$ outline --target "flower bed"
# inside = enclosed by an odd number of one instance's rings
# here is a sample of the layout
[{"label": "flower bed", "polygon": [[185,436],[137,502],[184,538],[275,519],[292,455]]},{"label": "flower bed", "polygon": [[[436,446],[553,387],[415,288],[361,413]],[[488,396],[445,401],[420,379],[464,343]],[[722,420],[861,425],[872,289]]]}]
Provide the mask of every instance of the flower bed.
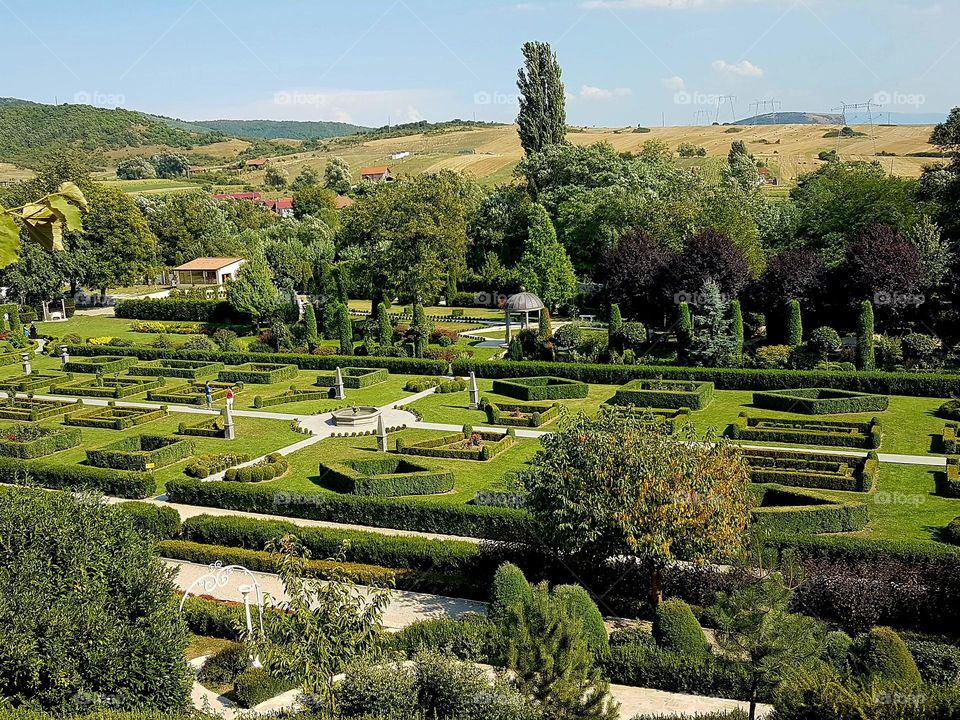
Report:
[{"label": "flower bed", "polygon": [[68,372],[95,374],[99,371],[104,374],[121,372],[137,364],[137,357],[127,356],[104,355],[98,356],[72,359],[62,368]]},{"label": "flower bed", "polygon": [[91,466],[123,470],[147,471],[173,464],[193,454],[195,446],[191,441],[158,435],[137,435],[124,438],[102,448],[86,450],[87,462]]},{"label": "flower bed", "polygon": [[561,407],[557,402],[547,406],[543,404],[493,403],[483,400],[480,405],[486,413],[488,423],[507,426],[537,428],[552,422],[560,413]]},{"label": "flower bed", "polygon": [[875,485],[879,472],[879,463],[875,452],[871,452],[865,457],[855,457],[822,453],[808,453],[790,450],[773,450],[746,448],[742,452],[754,483],[774,483],[788,486],[857,492],[870,492]]},{"label": "flower bed", "polygon": [[194,424],[188,424],[183,422],[179,423],[176,434],[180,435],[210,438],[225,438],[226,435],[222,416],[208,416],[199,422]]},{"label": "flower bed", "polygon": [[768,417],[747,417],[745,412],[741,412],[738,418],[729,428],[729,436],[734,440],[776,442],[796,444],[868,449],[879,449],[882,438],[882,427],[879,419],[874,418],[867,422],[860,422],[829,420],[784,419]]},{"label": "flower bed", "polygon": [[406,445],[402,438],[396,440],[396,452],[403,454],[451,459],[484,461],[489,460],[513,445],[515,441],[513,428],[508,428],[506,433],[472,431],[468,429],[461,433],[455,433]]},{"label": "flower bed", "polygon": [[525,401],[536,401],[566,399],[578,399],[587,397],[589,389],[587,384],[579,381],[549,376],[525,377],[507,378],[494,380],[493,387],[493,393]]},{"label": "flower bed", "polygon": [[863,529],[869,521],[867,504],[859,501],[837,502],[811,493],[774,485],[765,488],[759,505],[751,510],[754,525],[773,532],[802,535],[806,534],[851,532]]},{"label": "flower bed", "polygon": [[157,376],[181,378],[194,380],[206,376],[212,376],[224,369],[224,364],[217,362],[182,360],[160,359],[133,366],[128,371],[128,375],[141,376]]},{"label": "flower bed", "polygon": [[331,398],[331,389],[315,390],[292,387],[278,395],[266,397],[259,396],[255,396],[253,400],[253,408],[263,408],[283,404],[303,401],[329,399]]},{"label": "flower bed", "polygon": [[59,374],[46,373],[34,371],[29,375],[24,375],[7,379],[0,383],[0,390],[13,393],[20,392],[31,392],[40,389],[49,387],[59,382],[69,382],[74,376],[70,373],[65,374],[57,373]]},{"label": "flower bed", "polygon": [[249,462],[252,458],[247,454],[218,454],[202,455],[194,458],[183,471],[187,476],[202,479],[223,471],[234,466]]},{"label": "flower bed", "polygon": [[631,405],[643,408],[663,408],[701,410],[707,407],[713,398],[714,384],[709,382],[682,381],[654,379],[639,379],[628,382],[618,389],[608,403],[612,405]]},{"label": "flower bed", "polygon": [[143,424],[164,417],[168,414],[166,409],[107,407],[101,407],[88,410],[70,413],[64,418],[64,424],[72,426],[80,426],[119,430],[123,430]]},{"label": "flower bed", "polygon": [[48,400],[29,398],[8,398],[4,401],[0,401],[0,418],[34,422],[80,409],[83,405],[82,400],[72,401]]},{"label": "flower bed", "polygon": [[0,455],[25,459],[43,457],[79,445],[81,441],[81,433],[79,429],[65,428],[49,428],[31,424],[20,424],[0,429]]},{"label": "flower bed", "polygon": [[[344,388],[357,389],[364,388],[384,382],[388,379],[389,372],[383,368],[368,368],[346,367],[341,369]],[[320,387],[336,387],[336,375],[335,371],[322,371],[318,376],[315,384]]]},{"label": "flower bed", "polygon": [[451,491],[454,486],[454,476],[452,472],[414,463],[392,455],[320,464],[320,484],[334,491],[356,495],[388,497],[438,494]]},{"label": "flower bed", "polygon": [[163,378],[109,377],[96,377],[56,385],[51,388],[51,393],[63,395],[103,398],[123,398],[143,393],[163,386],[165,382]]},{"label": "flower bed", "polygon": [[[148,392],[147,399],[155,402],[185,404],[200,405],[206,404],[205,382],[193,382],[157,391]],[[243,383],[234,384],[230,383],[210,382],[213,400],[216,401],[225,398],[227,390],[233,386],[235,393],[239,393],[243,388]]]},{"label": "flower bed", "polygon": [[666,409],[637,407],[632,405],[611,405],[603,404],[600,409],[609,409],[618,414],[632,417],[646,424],[653,426],[663,425],[665,430],[670,434],[675,434],[681,427],[690,422],[690,409],[685,407],[675,409]]},{"label": "flower bed", "polygon": [[753,397],[753,405],[765,409],[800,414],[827,414],[881,412],[887,409],[889,401],[888,396],[825,388],[800,388],[771,392],[754,392]]},{"label": "flower bed", "polygon": [[296,379],[298,369],[296,365],[288,364],[277,364],[255,363],[251,362],[239,365],[231,369],[219,371],[218,380],[227,383],[275,384],[287,380]]},{"label": "flower bed", "polygon": [[252,483],[264,482],[278,478],[287,472],[289,466],[285,457],[277,453],[272,453],[258,463],[240,468],[231,468],[226,471],[224,479],[229,482]]}]

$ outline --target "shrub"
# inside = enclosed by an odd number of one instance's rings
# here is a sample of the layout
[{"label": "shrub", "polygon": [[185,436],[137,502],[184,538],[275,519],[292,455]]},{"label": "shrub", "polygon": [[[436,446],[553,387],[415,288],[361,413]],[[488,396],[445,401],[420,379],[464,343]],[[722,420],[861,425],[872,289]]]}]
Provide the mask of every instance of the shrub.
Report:
[{"label": "shrub", "polygon": [[465,425],[462,433],[451,434],[407,444],[402,438],[398,438],[396,448],[398,453],[418,456],[477,461],[487,461],[513,446],[515,441],[514,428],[508,428],[506,433],[479,431],[475,431]]},{"label": "shrub", "polygon": [[288,471],[288,463],[285,457],[277,453],[272,453],[258,463],[240,468],[230,468],[226,470],[224,479],[229,482],[250,483],[265,482],[281,476]]},{"label": "shrub", "polygon": [[870,680],[893,685],[905,689],[919,686],[922,681],[917,665],[901,637],[890,628],[876,627],[857,639],[853,652],[855,670]]},{"label": "shrub", "polygon": [[208,375],[213,375],[224,368],[223,363],[185,360],[160,359],[137,365],[128,369],[128,375],[139,376],[159,376],[177,378],[183,378],[195,380]]},{"label": "shrub", "polygon": [[656,609],[654,617],[652,633],[658,647],[663,650],[696,656],[707,653],[708,647],[704,633],[688,604],[681,600],[674,599],[661,602]]},{"label": "shrub", "polygon": [[887,371],[892,371],[896,370],[902,366],[904,358],[902,340],[897,337],[893,337],[885,335],[881,335],[875,342],[875,362],[877,367]]},{"label": "shrub", "polygon": [[938,364],[936,357],[941,345],[939,340],[928,335],[920,333],[910,333],[902,339],[903,358],[907,368],[922,369],[933,367]]},{"label": "shrub", "polygon": [[223,383],[264,384],[273,384],[297,378],[297,365],[287,364],[255,363],[244,363],[233,368],[220,371],[218,375],[218,380]]},{"label": "shrub", "polygon": [[854,642],[849,635],[842,631],[835,630],[825,634],[822,656],[825,661],[838,670],[845,673],[849,666],[851,649]]},{"label": "shrub", "polygon": [[249,662],[249,655],[245,647],[239,644],[233,644],[216,652],[204,662],[197,675],[197,681],[209,688],[233,684],[238,676],[247,669]]},{"label": "shrub", "polygon": [[814,445],[878,450],[883,436],[882,425],[878,419],[874,418],[869,422],[855,422],[851,421],[784,419],[772,417],[747,417],[746,412],[742,412],[729,428],[728,434],[732,439],[759,442],[777,442],[801,445]]},{"label": "shrub", "polygon": [[25,459],[44,457],[79,445],[81,441],[81,433],[79,429],[65,428],[49,428],[31,424],[22,424],[0,429],[0,455]]},{"label": "shrub", "polygon": [[235,678],[233,694],[239,706],[245,708],[251,708],[289,689],[290,685],[272,676],[265,668],[247,668]]},{"label": "shrub", "polygon": [[174,509],[151,503],[139,502],[125,502],[116,506],[129,517],[137,534],[157,540],[170,539],[179,533],[181,526],[180,514]]},{"label": "shrub", "polygon": [[532,590],[521,569],[512,563],[504,563],[497,569],[492,583],[488,616],[494,623],[501,623],[513,613],[519,612],[522,608],[532,597]]},{"label": "shrub", "polygon": [[153,477],[148,473],[121,471],[76,464],[55,463],[43,460],[24,460],[0,457],[0,483],[16,485],[23,483],[25,479],[38,486],[51,489],[76,491],[81,490],[95,490],[111,496],[140,500],[156,493],[156,483]]},{"label": "shrub", "polygon": [[827,326],[823,326],[817,328],[810,333],[807,341],[809,348],[822,356],[826,356],[830,353],[838,351],[841,346],[841,340],[839,335],[835,329]]},{"label": "shrub", "polygon": [[525,401],[538,401],[577,398],[586,398],[590,388],[584,383],[569,379],[547,376],[531,377],[507,378],[494,380],[493,387],[493,393]]},{"label": "shrub", "polygon": [[857,329],[856,365],[859,370],[872,370],[876,367],[874,344],[874,318],[873,305],[869,300],[865,300],[861,304],[858,316]]},{"label": "shrub", "polygon": [[960,517],[956,517],[948,523],[944,531],[944,539],[949,542],[955,544],[960,545]]},{"label": "shrub", "polygon": [[866,503],[855,500],[845,501],[833,501],[808,491],[796,490],[776,485],[767,485],[763,490],[761,505],[752,510],[753,523],[757,527],[772,533],[792,533],[798,535],[849,532],[863,529],[868,523],[869,515]]},{"label": "shrub", "polygon": [[382,457],[322,463],[320,467],[320,479],[322,484],[336,491],[358,495],[388,497],[411,495],[428,495],[448,492],[454,488],[454,474],[450,471],[412,463],[392,455]]},{"label": "shrub", "polygon": [[336,690],[337,705],[342,717],[347,718],[373,717],[369,714],[376,711],[377,720],[404,720],[418,716],[418,691],[416,685],[416,672],[414,668],[393,663],[367,664],[358,664],[348,669]]},{"label": "shrub", "polygon": [[190,477],[201,479],[215,474],[237,465],[249,462],[252,458],[249,454],[241,453],[237,454],[212,454],[197,456],[184,468],[184,473]]},{"label": "shrub", "polygon": [[616,405],[629,405],[644,407],[700,410],[706,408],[712,400],[714,387],[712,383],[699,383],[695,382],[662,380],[633,380],[620,387],[609,403]]},{"label": "shrub", "polygon": [[192,337],[182,344],[182,348],[186,350],[201,351],[209,351],[217,349],[217,345],[205,336],[198,336]]},{"label": "shrub", "polygon": [[117,302],[115,308],[115,317],[138,320],[160,320],[214,322],[246,322],[250,318],[238,316],[230,304],[224,301],[181,297],[170,297],[172,298],[124,300]]},{"label": "shrub", "polygon": [[788,303],[787,312],[786,327],[784,336],[785,344],[795,347],[802,343],[802,323],[800,303],[796,300],[792,300]]},{"label": "shrub", "polygon": [[[342,367],[341,372],[344,388],[360,389],[384,382],[388,379],[388,371],[383,368],[372,368]],[[327,371],[317,376],[316,386],[331,388],[336,386],[336,373]]]},{"label": "shrub", "polygon": [[906,645],[917,666],[924,683],[942,685],[955,685],[960,677],[960,648],[954,645],[927,640],[907,640]]},{"label": "shrub", "polygon": [[942,404],[937,411],[938,416],[951,420],[960,421],[960,399],[953,399]]},{"label": "shrub", "polygon": [[753,404],[760,408],[800,414],[829,414],[852,413],[881,412],[887,409],[889,402],[889,397],[853,391],[824,388],[799,388],[769,392],[754,392],[753,397]]},{"label": "shrub", "polygon": [[423,650],[432,650],[450,654],[464,661],[481,662],[488,662],[491,655],[492,623],[485,617],[467,615],[463,619],[455,620],[446,618],[417,621],[398,632],[388,635],[387,642],[390,648],[403,652],[409,657]]},{"label": "shrub", "polygon": [[145,471],[163,467],[178,462],[194,453],[194,444],[190,441],[176,438],[154,435],[137,435],[124,438],[99,449],[86,450],[87,463],[96,467],[126,470]]},{"label": "shrub", "polygon": [[492,424],[519,427],[540,427],[547,424],[556,418],[560,413],[562,408],[557,402],[550,405],[524,404],[494,403],[482,401],[481,406],[486,413],[488,422]]},{"label": "shrub", "polygon": [[601,612],[587,591],[580,585],[571,585],[558,585],[554,587],[553,591],[569,610],[572,615],[579,618],[583,621],[584,631],[589,648],[598,661],[609,654],[610,647],[608,635]]}]

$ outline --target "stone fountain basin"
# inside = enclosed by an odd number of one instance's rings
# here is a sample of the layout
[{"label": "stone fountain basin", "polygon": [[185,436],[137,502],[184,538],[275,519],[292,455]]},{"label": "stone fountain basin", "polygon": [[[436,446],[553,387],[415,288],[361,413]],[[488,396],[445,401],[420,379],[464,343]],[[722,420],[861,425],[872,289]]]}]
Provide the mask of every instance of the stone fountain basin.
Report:
[{"label": "stone fountain basin", "polygon": [[343,427],[356,427],[374,425],[381,414],[381,409],[370,406],[358,406],[334,411],[332,414],[335,425]]}]

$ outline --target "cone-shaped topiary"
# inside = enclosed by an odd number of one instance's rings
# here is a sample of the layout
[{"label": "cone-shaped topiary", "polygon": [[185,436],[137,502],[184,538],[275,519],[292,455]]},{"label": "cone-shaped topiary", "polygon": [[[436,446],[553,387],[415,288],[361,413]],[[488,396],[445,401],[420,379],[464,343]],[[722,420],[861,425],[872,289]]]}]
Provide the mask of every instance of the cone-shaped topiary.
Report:
[{"label": "cone-shaped topiary", "polygon": [[705,654],[708,650],[706,638],[700,625],[686,602],[676,599],[671,599],[660,603],[657,607],[654,618],[652,632],[658,646],[662,649],[685,654],[700,655]]},{"label": "cone-shaped topiary", "polygon": [[857,326],[856,366],[860,370],[875,370],[874,336],[874,318],[873,305],[868,299],[861,303]]},{"label": "cone-shaped topiary", "polygon": [[393,327],[389,315],[387,304],[385,302],[381,302],[378,309],[377,326],[377,342],[381,347],[385,347],[391,345],[393,341]]},{"label": "cone-shaped topiary", "polygon": [[892,629],[884,627],[875,627],[865,634],[857,638],[855,654],[855,671],[871,680],[892,684],[902,688],[917,687],[922,681],[916,662],[901,637]]},{"label": "cone-shaped topiary", "polygon": [[692,319],[688,303],[682,302],[678,304],[677,315],[676,333],[678,349],[678,360],[683,363],[689,358],[689,354],[693,343],[693,326]]},{"label": "cone-shaped topiary", "polygon": [[491,591],[491,598],[488,610],[488,617],[495,622],[502,622],[513,613],[521,610],[523,605],[532,597],[531,587],[519,567],[511,563],[505,563],[499,566],[494,576]]},{"label": "cone-shaped topiary", "polygon": [[785,344],[795,347],[801,345],[803,336],[801,310],[798,300],[792,300],[788,303],[785,332]]},{"label": "cone-shaped topiary", "polygon": [[623,321],[621,312],[618,303],[613,303],[610,307],[610,312],[608,326],[608,347],[618,352],[622,352],[622,347]]},{"label": "cone-shaped topiary", "polygon": [[742,361],[744,338],[744,325],[741,305],[739,300],[730,300],[731,330],[734,336],[734,355],[738,364]]},{"label": "cone-shaped topiary", "polygon": [[305,328],[304,338],[308,347],[312,349],[318,345],[319,341],[318,329],[316,315],[313,305],[308,303],[305,307],[303,320]]},{"label": "cone-shaped topiary", "polygon": [[582,586],[570,584],[557,586],[552,590],[559,600],[564,603],[571,613],[583,621],[584,630],[589,648],[596,658],[603,658],[608,654],[610,649],[608,636],[601,612],[589,594]]}]

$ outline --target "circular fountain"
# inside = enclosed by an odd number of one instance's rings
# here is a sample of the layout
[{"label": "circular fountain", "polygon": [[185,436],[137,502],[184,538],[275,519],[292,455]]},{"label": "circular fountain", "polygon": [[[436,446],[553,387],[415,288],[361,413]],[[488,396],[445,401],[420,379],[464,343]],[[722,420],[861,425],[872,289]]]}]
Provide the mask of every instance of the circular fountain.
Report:
[{"label": "circular fountain", "polygon": [[340,427],[361,427],[374,425],[381,414],[381,409],[370,406],[354,406],[335,411],[332,413],[334,424]]}]

